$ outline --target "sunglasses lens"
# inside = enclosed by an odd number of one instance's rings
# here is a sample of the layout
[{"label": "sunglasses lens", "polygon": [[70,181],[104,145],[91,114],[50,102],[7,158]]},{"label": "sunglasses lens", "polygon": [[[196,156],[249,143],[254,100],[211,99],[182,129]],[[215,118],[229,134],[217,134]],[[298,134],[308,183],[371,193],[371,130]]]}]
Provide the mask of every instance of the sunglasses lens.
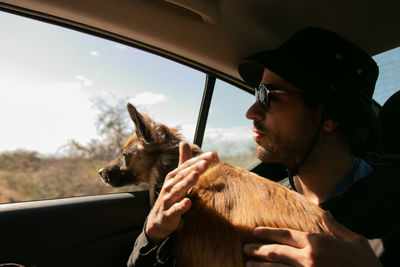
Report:
[{"label": "sunglasses lens", "polygon": [[266,99],[266,89],[264,85],[263,84],[259,84],[261,85],[255,90],[256,101],[258,100],[262,104],[265,109],[267,104]]},{"label": "sunglasses lens", "polygon": [[261,88],[260,86],[259,95],[260,102],[264,104],[265,106],[265,100],[266,94],[265,87],[262,86]]}]

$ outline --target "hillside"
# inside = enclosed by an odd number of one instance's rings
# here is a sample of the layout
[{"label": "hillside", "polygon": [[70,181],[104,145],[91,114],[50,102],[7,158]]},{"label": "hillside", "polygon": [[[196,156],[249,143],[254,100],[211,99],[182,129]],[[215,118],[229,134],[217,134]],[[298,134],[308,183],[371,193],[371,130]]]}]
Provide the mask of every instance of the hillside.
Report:
[{"label": "hillside", "polygon": [[135,186],[120,188],[113,188],[102,182],[98,174],[98,170],[106,164],[107,160],[98,160],[79,157],[40,157],[36,152],[18,151],[6,152],[0,154],[0,203],[4,203],[25,201],[68,197],[103,194],[139,190],[147,187],[143,186]]}]

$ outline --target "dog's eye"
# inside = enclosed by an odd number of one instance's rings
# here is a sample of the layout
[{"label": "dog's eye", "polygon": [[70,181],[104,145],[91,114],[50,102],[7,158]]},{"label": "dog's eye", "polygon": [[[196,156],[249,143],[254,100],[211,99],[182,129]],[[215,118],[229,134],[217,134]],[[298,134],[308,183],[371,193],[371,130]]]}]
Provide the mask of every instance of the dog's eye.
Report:
[{"label": "dog's eye", "polygon": [[123,159],[125,166],[128,166],[129,164],[129,154],[127,153],[122,153]]},{"label": "dog's eye", "polygon": [[124,159],[124,160],[128,160],[131,156],[133,154],[129,153],[122,153],[122,155]]}]

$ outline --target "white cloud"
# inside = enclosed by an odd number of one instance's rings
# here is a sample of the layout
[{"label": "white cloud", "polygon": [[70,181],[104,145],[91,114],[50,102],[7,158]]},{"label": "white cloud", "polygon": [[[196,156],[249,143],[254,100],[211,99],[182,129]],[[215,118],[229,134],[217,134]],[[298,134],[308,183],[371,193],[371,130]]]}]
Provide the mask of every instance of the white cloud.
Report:
[{"label": "white cloud", "polygon": [[[203,151],[218,151],[218,154],[228,156],[226,155],[249,154],[253,154],[256,144],[252,139],[252,135],[253,136],[251,127],[241,126],[236,127],[222,128],[206,128],[205,134],[202,147]],[[196,125],[192,124],[186,124],[179,127],[180,131],[186,141],[193,142],[194,134]]]},{"label": "white cloud", "polygon": [[205,134],[203,145],[203,150],[208,151],[216,150],[221,154],[230,155],[246,153],[252,152],[254,150],[256,143],[252,139],[252,131],[251,127],[241,126],[243,127],[217,128],[207,128]]},{"label": "white cloud", "polygon": [[90,52],[90,54],[92,57],[96,57],[99,56],[99,52],[94,50]]},{"label": "white cloud", "polygon": [[[194,124],[186,124],[179,127],[180,132],[183,136],[185,140],[185,141],[192,142],[193,142],[195,130],[196,129],[196,125]],[[175,124],[174,126],[176,126]]]},{"label": "white cloud", "polygon": [[242,140],[246,140],[251,139],[252,135],[252,129],[249,127],[242,126],[242,127],[220,128],[207,128],[206,131],[206,137],[210,139],[218,139],[235,142]]},{"label": "white cloud", "polygon": [[94,123],[97,117],[97,111],[92,108],[92,104],[87,93],[85,93],[82,83],[77,81],[65,81],[44,84],[41,82],[26,81],[13,79],[14,80],[1,80],[0,86],[6,88],[12,88],[12,90],[0,90],[0,114],[8,114],[5,116],[0,116],[0,125],[7,125],[0,133],[0,151],[9,150],[13,150],[19,148],[38,151],[42,153],[55,153],[59,147],[65,144],[69,140],[74,139],[84,144],[96,135],[96,129]]},{"label": "white cloud", "polygon": [[129,102],[136,106],[137,105],[152,105],[163,102],[167,101],[168,99],[165,95],[161,94],[157,94],[150,92],[145,92],[137,94],[135,97],[129,99]]},{"label": "white cloud", "polygon": [[81,84],[85,87],[90,87],[94,85],[93,81],[86,77],[82,75],[75,75],[74,78],[81,82]]}]

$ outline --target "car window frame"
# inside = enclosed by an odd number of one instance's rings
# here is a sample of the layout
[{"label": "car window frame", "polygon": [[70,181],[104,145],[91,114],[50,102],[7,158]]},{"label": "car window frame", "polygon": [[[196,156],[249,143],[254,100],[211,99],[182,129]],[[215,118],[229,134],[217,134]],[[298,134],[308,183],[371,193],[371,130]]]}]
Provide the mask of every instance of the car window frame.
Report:
[{"label": "car window frame", "polygon": [[203,140],[206,123],[216,79],[219,79],[230,84],[235,87],[251,94],[254,94],[254,89],[241,80],[214,69],[208,67],[202,64],[160,48],[120,35],[102,30],[94,27],[47,14],[25,9],[0,2],[0,11],[9,13],[43,22],[73,30],[118,43],[150,53],[173,61],[191,68],[198,71],[203,72],[206,76],[204,83],[203,97],[200,106],[193,143],[201,146]]},{"label": "car window frame", "polygon": [[191,68],[206,74],[203,94],[203,98],[201,102],[195,134],[194,143],[201,146],[210,105],[213,91],[215,84],[215,79],[219,79],[251,94],[255,93],[253,88],[252,88],[243,81],[219,71],[210,68],[202,64],[160,48],[132,39],[110,32],[105,31],[88,25],[84,25],[76,22],[29,10],[22,10],[21,8],[2,3],[0,3],[0,11],[9,13],[40,21],[91,35],[97,37],[106,39],[112,41],[144,51],[173,61]]},{"label": "car window frame", "polygon": [[[205,74],[203,94],[200,104],[194,135],[192,142],[201,147],[203,142],[210,108],[216,81],[218,79],[250,94],[254,94],[254,89],[252,88],[243,81],[202,64],[181,56],[154,46],[110,32],[105,31],[91,26],[85,25],[58,17],[25,9],[0,2],[0,12],[5,12],[10,14],[27,18],[52,25],[68,29],[118,43],[127,46],[164,58],[198,71]],[[42,200],[31,200],[27,202],[36,201],[44,201]],[[0,205],[8,204],[10,203],[0,203]]]}]

